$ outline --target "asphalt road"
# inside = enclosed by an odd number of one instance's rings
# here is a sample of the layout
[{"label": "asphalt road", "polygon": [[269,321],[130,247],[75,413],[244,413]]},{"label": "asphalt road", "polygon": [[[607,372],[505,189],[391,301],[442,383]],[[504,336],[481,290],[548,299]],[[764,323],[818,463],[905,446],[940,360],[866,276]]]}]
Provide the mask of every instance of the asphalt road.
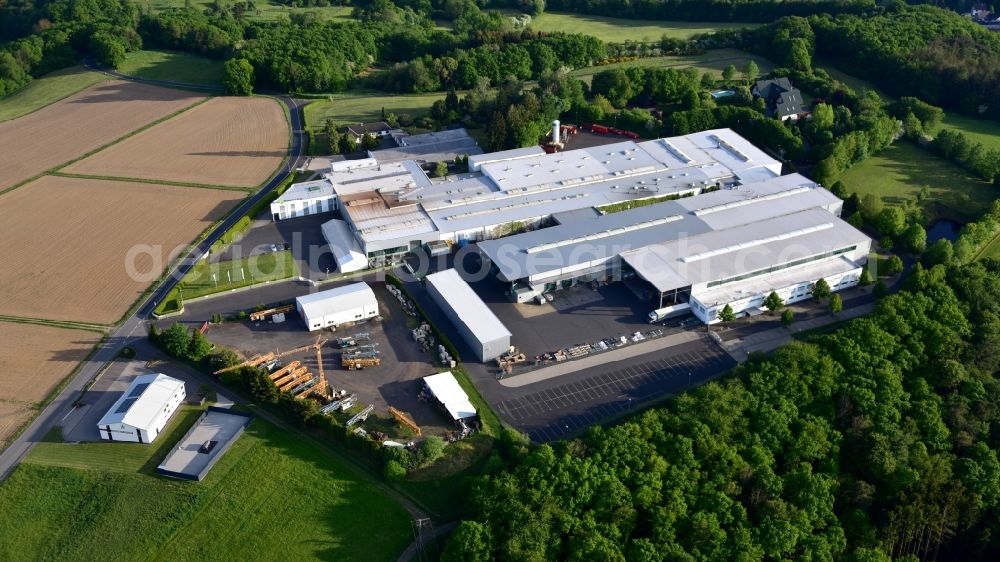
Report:
[{"label": "asphalt road", "polygon": [[[0,481],[4,480],[30,450],[34,443],[42,439],[48,431],[64,417],[87,386],[132,339],[146,337],[146,322],[155,308],[208,250],[215,241],[255,204],[264,198],[301,165],[304,139],[302,108],[296,99],[286,96],[278,96],[278,100],[288,107],[292,128],[292,139],[287,162],[267,184],[239,205],[199,243],[194,246],[172,269],[170,273],[143,302],[133,314],[111,332],[103,345],[85,362],[62,390],[40,413],[34,420],[0,455]],[[131,78],[112,72],[105,72],[117,78],[168,86],[189,87],[185,84]],[[85,62],[86,67],[93,69],[92,65]]]}]

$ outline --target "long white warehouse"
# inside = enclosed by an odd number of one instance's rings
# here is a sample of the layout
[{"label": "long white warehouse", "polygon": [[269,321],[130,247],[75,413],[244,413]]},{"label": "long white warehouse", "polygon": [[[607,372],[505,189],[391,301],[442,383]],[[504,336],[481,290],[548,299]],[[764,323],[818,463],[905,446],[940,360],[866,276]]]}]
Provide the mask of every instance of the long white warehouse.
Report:
[{"label": "long white warehouse", "polygon": [[476,354],[479,360],[485,362],[498,357],[509,350],[511,334],[508,330],[459,274],[453,269],[450,269],[429,275],[425,278],[427,291],[456,327],[458,331],[469,346]]},{"label": "long white warehouse", "polygon": [[372,290],[364,281],[303,296],[296,298],[296,307],[307,327],[311,331],[318,330],[327,327],[370,319],[378,315],[378,302]]},{"label": "long white warehouse", "polygon": [[151,443],[160,434],[170,418],[186,397],[185,384],[181,381],[163,374],[155,373],[136,377],[123,394],[97,423],[101,439],[112,441]]}]

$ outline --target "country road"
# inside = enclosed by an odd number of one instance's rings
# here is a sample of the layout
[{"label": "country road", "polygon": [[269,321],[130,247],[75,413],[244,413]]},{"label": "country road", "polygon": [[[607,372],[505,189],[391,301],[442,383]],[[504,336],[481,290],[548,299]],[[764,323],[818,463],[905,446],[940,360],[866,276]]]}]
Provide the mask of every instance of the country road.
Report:
[{"label": "country road", "polygon": [[[265,198],[301,164],[305,134],[302,108],[298,100],[287,96],[275,97],[288,108],[291,125],[291,141],[287,160],[270,181],[231,211],[224,220],[214,227],[205,238],[196,244],[178,261],[171,268],[169,273],[141,303],[133,314],[110,332],[105,342],[76,372],[68,383],[31,423],[0,455],[0,481],[4,480],[30,450],[34,443],[42,439],[51,428],[62,420],[88,385],[131,339],[146,337],[146,321],[155,308],[219,238],[231,227],[255,204]],[[191,87],[191,84],[149,80],[125,76],[116,72],[97,69],[90,61],[84,61],[84,66],[93,71],[108,74],[116,78],[164,86]]]}]

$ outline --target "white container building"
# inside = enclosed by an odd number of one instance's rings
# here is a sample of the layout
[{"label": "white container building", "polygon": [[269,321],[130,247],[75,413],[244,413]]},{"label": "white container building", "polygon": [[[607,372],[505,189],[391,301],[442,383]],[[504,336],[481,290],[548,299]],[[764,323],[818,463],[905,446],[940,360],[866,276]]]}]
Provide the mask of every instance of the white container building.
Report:
[{"label": "white container building", "polygon": [[98,426],[101,439],[112,441],[151,443],[162,431],[173,414],[186,397],[185,384],[181,381],[163,374],[155,373],[136,377],[123,394],[100,420]]},{"label": "white container building", "polygon": [[360,282],[308,295],[301,296],[296,299],[296,308],[310,331],[318,330],[327,327],[370,319],[378,315],[378,302],[372,289],[365,282]]},{"label": "white container building", "polygon": [[454,269],[450,269],[429,275],[425,278],[427,291],[456,327],[461,336],[475,353],[480,361],[486,362],[502,355],[509,350],[511,333],[479,297],[468,284]]}]

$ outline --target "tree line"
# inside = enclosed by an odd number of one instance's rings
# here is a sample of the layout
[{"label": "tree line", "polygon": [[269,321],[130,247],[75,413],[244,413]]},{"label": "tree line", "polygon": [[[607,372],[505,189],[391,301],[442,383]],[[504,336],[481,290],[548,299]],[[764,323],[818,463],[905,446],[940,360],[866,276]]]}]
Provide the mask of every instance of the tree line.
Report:
[{"label": "tree line", "polygon": [[[837,14],[844,13],[857,14],[866,12],[875,6],[874,0],[798,0],[788,1],[766,0],[644,0],[637,2],[628,2],[620,0],[546,0],[545,6],[547,10],[572,12],[622,18],[701,21],[754,22],[769,22],[786,15],[807,15],[825,13]],[[490,2],[499,6],[506,3],[502,2]]]},{"label": "tree line", "polygon": [[1000,494],[1000,443],[993,428],[1000,418],[1000,265],[990,262],[958,267],[916,268],[904,292],[880,300],[874,313],[851,322],[829,334],[787,346],[770,357],[753,357],[723,381],[713,382],[614,426],[591,428],[584,437],[508,452],[509,469],[495,464],[470,487],[467,516],[449,540],[441,560],[763,560],[767,559],[885,561],[895,558],[989,560],[997,556]]}]

